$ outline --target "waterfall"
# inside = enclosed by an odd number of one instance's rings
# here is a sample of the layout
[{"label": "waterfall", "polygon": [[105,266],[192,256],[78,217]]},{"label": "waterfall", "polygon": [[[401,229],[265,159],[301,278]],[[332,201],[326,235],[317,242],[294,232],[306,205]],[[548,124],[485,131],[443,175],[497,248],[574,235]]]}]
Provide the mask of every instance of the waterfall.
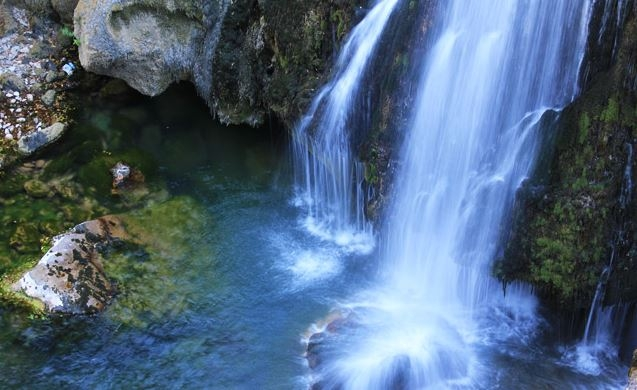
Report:
[{"label": "waterfall", "polygon": [[385,0],[377,3],[351,33],[340,53],[332,81],[323,87],[313,101],[310,108],[293,132],[294,165],[299,204],[304,206],[307,214],[304,223],[309,230],[320,237],[363,252],[368,251],[373,245],[371,226],[365,219],[363,212],[364,192],[362,187],[363,177],[363,168],[352,152],[349,137],[356,125],[353,121],[354,108],[365,72],[386,24],[398,0]]},{"label": "waterfall", "polygon": [[[315,371],[320,387],[362,389],[446,387],[453,386],[494,386],[497,380],[484,361],[484,350],[498,350],[498,345],[523,344],[531,337],[537,322],[534,298],[524,286],[516,286],[503,298],[501,285],[491,276],[491,266],[511,209],[515,192],[532,171],[540,142],[540,129],[577,95],[579,71],[585,49],[593,0],[579,1],[449,0],[439,7],[434,20],[435,31],[427,54],[416,67],[417,73],[410,76],[419,90],[403,146],[385,236],[381,237],[384,269],[376,288],[363,292],[341,308],[343,318],[331,342],[322,346],[322,360],[330,360]],[[319,131],[319,139],[326,137]]]}]

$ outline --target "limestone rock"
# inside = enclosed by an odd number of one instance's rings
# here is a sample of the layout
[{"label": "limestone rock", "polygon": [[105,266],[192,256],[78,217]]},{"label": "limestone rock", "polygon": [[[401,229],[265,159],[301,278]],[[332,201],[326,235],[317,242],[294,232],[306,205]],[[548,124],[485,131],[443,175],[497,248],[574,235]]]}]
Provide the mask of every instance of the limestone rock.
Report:
[{"label": "limestone rock", "polygon": [[18,140],[18,151],[23,155],[30,155],[60,138],[66,130],[67,125],[63,123],[57,122],[46,128],[34,132],[23,137]]},{"label": "limestone rock", "polygon": [[74,18],[75,34],[80,39],[79,56],[83,67],[90,71],[123,79],[132,87],[147,95],[153,96],[163,92],[173,81],[191,79],[197,60],[202,53],[205,34],[202,20],[197,18],[197,11],[202,9],[202,4],[197,1],[174,2],[169,0],[148,2],[115,0],[95,2],[82,0],[77,5]]},{"label": "limestone rock", "polygon": [[101,256],[98,250],[101,245],[107,245],[114,240],[124,238],[125,234],[119,219],[115,217],[109,216],[83,223],[75,227],[71,232],[63,234],[54,238],[52,247],[41,259],[35,267],[26,273],[12,286],[14,290],[23,292],[27,295],[42,302],[48,311],[79,314],[84,313],[93,313],[103,310],[110,301],[113,293],[113,287],[104,272]]}]

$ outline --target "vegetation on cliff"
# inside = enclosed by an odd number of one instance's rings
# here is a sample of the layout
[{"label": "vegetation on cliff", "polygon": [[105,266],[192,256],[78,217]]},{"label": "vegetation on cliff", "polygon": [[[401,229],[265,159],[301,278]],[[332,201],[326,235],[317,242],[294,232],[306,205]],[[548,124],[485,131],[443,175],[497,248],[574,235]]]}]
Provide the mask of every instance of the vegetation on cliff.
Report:
[{"label": "vegetation on cliff", "polygon": [[[635,71],[637,64],[637,10],[628,8],[625,25],[614,31],[607,31],[604,40],[597,42],[597,34],[591,33],[588,70],[595,70],[580,97],[563,112],[557,130],[553,153],[546,153],[535,176],[520,191],[515,221],[503,259],[496,264],[495,273],[505,282],[520,280],[532,284],[545,300],[555,305],[568,305],[574,309],[589,307],[599,281],[606,282],[606,304],[635,301],[637,297],[637,283],[629,276],[637,270],[637,251],[635,246],[635,201],[626,192],[633,179],[635,162],[632,150],[637,132],[637,80]],[[610,274],[603,271],[611,264]],[[597,15],[598,24],[602,16]]]}]

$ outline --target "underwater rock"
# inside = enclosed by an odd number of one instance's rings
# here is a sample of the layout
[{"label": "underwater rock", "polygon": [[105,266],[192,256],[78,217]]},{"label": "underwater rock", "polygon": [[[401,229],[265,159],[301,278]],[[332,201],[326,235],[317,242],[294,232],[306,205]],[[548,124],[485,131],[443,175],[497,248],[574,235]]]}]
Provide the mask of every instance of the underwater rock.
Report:
[{"label": "underwater rock", "polygon": [[46,184],[41,181],[36,179],[25,181],[24,185],[24,189],[29,196],[35,198],[43,198],[48,196],[51,192],[50,188]]},{"label": "underwater rock", "polygon": [[36,225],[31,223],[25,223],[17,226],[14,232],[9,239],[9,246],[19,253],[23,253],[27,251],[34,246],[39,245],[39,241],[40,235],[38,229]]},{"label": "underwater rock", "polygon": [[99,250],[117,240],[121,240],[127,236],[118,217],[108,216],[79,224],[69,232],[53,238],[53,246],[41,259],[34,268],[27,272],[12,286],[15,291],[21,291],[33,298],[42,302],[48,311],[77,314],[94,313],[103,310],[110,301],[113,294],[113,287],[105,275]]},{"label": "underwater rock", "polygon": [[121,162],[117,162],[117,163],[111,170],[113,178],[113,182],[112,184],[114,188],[117,188],[124,184],[125,181],[130,177],[131,173],[131,167]]},{"label": "underwater rock", "polygon": [[34,132],[23,137],[18,140],[18,151],[23,155],[30,155],[59,139],[63,134],[67,128],[67,124],[57,122],[46,128]]}]

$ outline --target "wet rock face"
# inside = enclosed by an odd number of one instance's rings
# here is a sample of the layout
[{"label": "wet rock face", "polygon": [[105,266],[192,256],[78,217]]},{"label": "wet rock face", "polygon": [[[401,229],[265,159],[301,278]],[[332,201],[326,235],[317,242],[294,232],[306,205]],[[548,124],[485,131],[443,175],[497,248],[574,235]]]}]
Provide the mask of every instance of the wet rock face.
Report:
[{"label": "wet rock face", "polygon": [[14,290],[23,292],[27,295],[42,302],[48,311],[52,312],[75,313],[93,313],[103,310],[110,300],[113,294],[113,287],[104,273],[101,257],[99,252],[100,246],[107,245],[113,241],[126,237],[119,218],[113,217],[104,217],[96,220],[85,222],[75,227],[71,232],[63,234],[54,238],[52,247],[42,258],[35,267],[23,275],[21,279],[12,286]]},{"label": "wet rock face", "polygon": [[[548,146],[540,158],[538,172],[518,193],[516,212],[503,259],[496,264],[495,272],[505,282],[519,280],[532,284],[544,301],[564,313],[564,318],[571,318],[563,308],[568,306],[572,311],[587,310],[593,300],[599,281],[605,284],[604,305],[637,301],[637,284],[634,277],[637,266],[637,253],[635,245],[637,238],[637,210],[633,187],[636,180],[634,150],[637,131],[637,89],[633,88],[637,66],[637,2],[625,2],[620,16],[612,6],[605,10],[613,13],[604,16],[606,2],[598,2],[596,6],[589,40],[588,57],[583,68],[584,88],[579,98],[563,110],[555,136],[554,153]],[[616,24],[609,23],[603,28],[604,17],[616,20]],[[612,261],[612,268],[609,273],[604,270]]]},{"label": "wet rock face", "polygon": [[199,93],[222,122],[260,125],[271,111],[291,125],[306,105],[337,50],[335,43],[343,39],[352,22],[356,6],[363,1],[348,2],[317,0],[298,0],[292,8],[286,2],[261,0],[207,1],[137,0],[133,1],[113,0],[100,2],[81,0],[76,7],[74,20],[75,34],[80,42],[79,54],[82,65],[89,71],[122,79],[132,87],[147,95],[157,95],[175,81],[186,80],[193,83]]}]

